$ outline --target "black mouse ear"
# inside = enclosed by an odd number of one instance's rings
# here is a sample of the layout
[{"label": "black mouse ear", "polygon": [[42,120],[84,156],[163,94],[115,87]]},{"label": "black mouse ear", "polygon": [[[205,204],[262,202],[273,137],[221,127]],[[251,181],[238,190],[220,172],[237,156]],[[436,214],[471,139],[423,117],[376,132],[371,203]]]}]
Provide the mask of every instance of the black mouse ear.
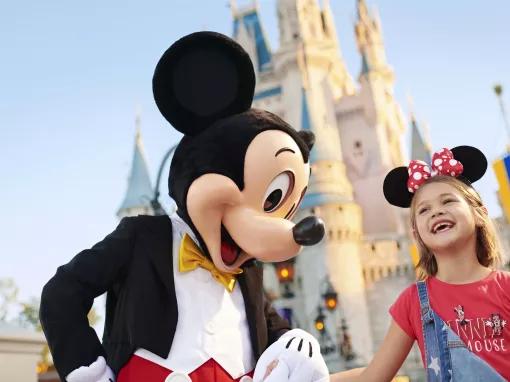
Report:
[{"label": "black mouse ear", "polygon": [[303,140],[307,147],[309,151],[311,150],[315,142],[315,136],[313,132],[306,130],[301,130],[297,133],[302,140]]},{"label": "black mouse ear", "polygon": [[252,62],[244,49],[231,38],[215,32],[197,32],[184,37],[177,41],[163,54],[156,67],[153,79],[153,92],[156,103],[163,116],[179,131],[187,135],[195,135],[206,128],[219,119],[246,111],[250,108],[253,99],[255,84],[255,75]]},{"label": "black mouse ear", "polygon": [[412,198],[414,194],[408,191],[407,181],[409,178],[408,168],[403,166],[392,169],[385,177],[383,185],[383,192],[386,199],[392,205],[404,208],[408,208],[411,204]]},{"label": "black mouse ear", "polygon": [[478,149],[474,147],[470,146],[458,146],[451,149],[451,153],[452,152],[455,159],[462,163],[463,167],[462,177],[466,179],[471,183],[475,182],[481,178],[485,173],[487,169],[488,163],[486,158],[484,154]]}]

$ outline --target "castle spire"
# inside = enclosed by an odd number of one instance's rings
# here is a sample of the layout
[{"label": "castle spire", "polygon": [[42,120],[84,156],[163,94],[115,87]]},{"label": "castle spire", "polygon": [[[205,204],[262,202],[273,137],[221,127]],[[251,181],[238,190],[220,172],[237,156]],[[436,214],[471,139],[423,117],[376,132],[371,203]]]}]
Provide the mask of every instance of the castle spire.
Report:
[{"label": "castle spire", "polygon": [[431,163],[431,148],[430,141],[428,136],[428,132],[425,126],[422,127],[417,120],[414,109],[414,102],[411,96],[409,94],[407,98],[409,111],[409,115],[411,132],[411,160],[421,160],[427,163]]},{"label": "castle spire", "polygon": [[272,55],[265,32],[260,21],[258,1],[252,0],[243,6],[239,6],[235,0],[230,0],[230,4],[233,20],[233,38],[247,51],[251,58],[256,69],[256,74],[269,70],[271,66]]},{"label": "castle spire", "polygon": [[329,0],[322,0],[322,9],[321,14],[322,20],[322,24],[325,35],[325,37],[333,41],[338,50],[339,45],[337,37],[337,33],[334,21],[334,19]]},{"label": "castle spire", "polygon": [[326,1],[325,6],[325,10],[321,10],[317,0],[278,0],[277,5],[278,19],[278,23],[280,31],[280,46],[293,47],[303,44],[322,42],[336,38],[336,33],[334,33],[334,26],[331,14],[326,11],[330,10]]},{"label": "castle spire", "polygon": [[357,10],[358,18],[368,16],[368,9],[365,0],[357,0]]},{"label": "castle spire", "polygon": [[391,69],[388,67],[380,22],[376,12],[375,16],[369,11],[365,0],[357,0],[357,21],[355,27],[356,40],[358,49],[362,60],[361,77],[366,76],[370,73],[375,72],[389,75],[389,80],[392,81]]},{"label": "castle spire", "polygon": [[135,125],[136,129],[134,150],[130,173],[128,179],[128,184],[126,193],[123,201],[117,212],[119,218],[141,214],[153,214],[150,202],[153,192],[153,188],[151,184],[150,177],[144,154],[141,132],[141,119],[139,110],[136,111],[135,118]]},{"label": "castle spire", "polygon": [[431,152],[429,143],[426,135],[423,128],[421,128],[413,113],[412,112],[410,116],[411,138],[411,159],[416,160],[421,160],[427,163],[431,163]]}]

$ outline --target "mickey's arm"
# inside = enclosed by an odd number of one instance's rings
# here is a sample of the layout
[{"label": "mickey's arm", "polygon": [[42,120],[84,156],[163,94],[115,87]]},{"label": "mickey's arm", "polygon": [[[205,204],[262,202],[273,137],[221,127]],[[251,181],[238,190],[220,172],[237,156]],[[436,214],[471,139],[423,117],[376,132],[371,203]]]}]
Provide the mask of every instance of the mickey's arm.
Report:
[{"label": "mickey's arm", "polygon": [[[52,354],[58,372],[63,381],[73,371],[81,367],[87,367],[92,364],[96,367],[100,357],[106,357],[105,352],[93,328],[89,326],[87,315],[92,306],[94,298],[104,293],[117,281],[122,277],[130,261],[135,237],[135,218],[124,218],[113,232],[90,249],[82,251],[68,263],[58,268],[56,273],[43,288],[41,299],[40,320]],[[105,365],[104,369],[110,372],[108,367]]]}]

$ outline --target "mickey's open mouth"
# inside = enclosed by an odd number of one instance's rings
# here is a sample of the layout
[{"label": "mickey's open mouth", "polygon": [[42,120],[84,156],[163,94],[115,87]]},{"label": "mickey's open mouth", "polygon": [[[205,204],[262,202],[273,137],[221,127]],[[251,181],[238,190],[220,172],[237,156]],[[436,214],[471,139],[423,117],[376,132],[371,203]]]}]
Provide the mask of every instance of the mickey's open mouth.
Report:
[{"label": "mickey's open mouth", "polygon": [[225,265],[230,266],[235,263],[235,262],[240,256],[242,251],[240,247],[236,244],[229,234],[224,226],[222,224],[221,229],[221,258]]}]

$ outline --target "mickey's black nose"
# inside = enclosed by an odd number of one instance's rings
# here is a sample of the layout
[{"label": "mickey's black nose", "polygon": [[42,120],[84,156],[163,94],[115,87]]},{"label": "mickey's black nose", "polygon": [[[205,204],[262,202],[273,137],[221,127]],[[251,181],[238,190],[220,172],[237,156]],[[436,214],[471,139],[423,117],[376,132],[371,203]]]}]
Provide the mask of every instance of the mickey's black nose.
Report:
[{"label": "mickey's black nose", "polygon": [[296,243],[300,245],[308,246],[316,244],[321,241],[325,233],[325,228],[324,223],[321,219],[314,216],[308,216],[302,220],[293,227],[293,236]]}]

